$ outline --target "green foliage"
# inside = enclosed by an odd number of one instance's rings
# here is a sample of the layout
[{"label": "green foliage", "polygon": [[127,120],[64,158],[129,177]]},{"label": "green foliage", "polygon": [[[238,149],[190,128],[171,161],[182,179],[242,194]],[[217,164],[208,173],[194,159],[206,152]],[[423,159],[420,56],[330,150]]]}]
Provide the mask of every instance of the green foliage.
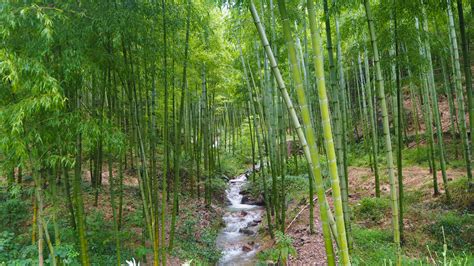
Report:
[{"label": "green foliage", "polygon": [[353,261],[354,265],[385,265],[390,260],[395,261],[395,248],[393,244],[393,236],[390,232],[376,229],[366,229],[358,226],[353,227],[354,248]]},{"label": "green foliage", "polygon": [[410,205],[419,203],[423,197],[424,196],[423,191],[419,190],[414,190],[416,191],[406,191],[404,195],[404,203],[406,206],[410,206]]},{"label": "green foliage", "polygon": [[[293,176],[291,175],[285,176],[284,185],[284,189],[285,195],[287,202],[294,200],[299,201],[304,198],[308,198],[309,192],[309,178],[307,174],[301,174],[303,175]],[[253,197],[258,197],[259,195],[263,195],[263,181],[259,174],[260,173],[256,173],[256,179],[255,183],[251,182],[247,183],[243,189],[243,191],[249,192]],[[282,191],[282,180],[279,175],[276,179],[276,187],[278,191]],[[324,184],[326,189],[330,187],[330,181],[327,177]],[[272,181],[270,177],[265,178],[267,183],[267,187],[271,187],[271,183]]]},{"label": "green foliage", "polygon": [[8,228],[10,230],[14,230],[14,232],[19,232],[23,223],[28,219],[29,211],[29,207],[27,202],[21,198],[21,192],[16,189],[16,185],[7,192],[6,189],[0,188],[0,232]]},{"label": "green foliage", "polygon": [[275,231],[276,242],[275,249],[278,250],[279,254],[279,258],[281,261],[285,266],[287,262],[290,255],[295,256],[296,256],[296,251],[292,243],[293,242],[292,238],[279,231]]},{"label": "green foliage", "polygon": [[29,245],[25,243],[16,235],[12,232],[8,231],[2,231],[0,234],[0,265],[32,265],[36,264],[35,256],[37,249],[35,245]]},{"label": "green foliage", "polygon": [[293,240],[290,236],[286,235],[280,231],[276,231],[275,234],[276,241],[274,247],[270,248],[259,253],[258,257],[260,261],[267,261],[269,260],[275,262],[280,262],[285,266],[290,256],[296,256],[296,250],[293,245]]},{"label": "green foliage", "polygon": [[[348,163],[350,166],[365,167],[370,167],[370,153],[367,153],[364,149],[362,145],[358,145],[354,148],[354,152],[349,152],[348,155]],[[384,155],[383,157],[384,151],[380,146],[379,151],[378,149],[379,154],[377,158],[378,165],[382,167],[386,165],[386,161]]]},{"label": "green foliage", "polygon": [[[88,230],[87,234],[89,246],[89,250],[91,251],[91,254],[95,254],[95,256],[99,257],[100,261],[108,261],[109,257],[104,254],[114,254],[115,250],[114,235],[114,231],[112,227],[112,223],[109,222],[104,219],[104,214],[101,210],[97,210],[90,213],[87,217],[87,226]],[[110,259],[110,263],[114,263],[111,257]]]},{"label": "green foliage", "polygon": [[[113,265],[116,261],[115,242],[115,232],[113,229],[113,223],[105,219],[104,214],[101,210],[94,210],[87,215],[87,233],[89,248],[91,252],[91,260],[98,265]],[[79,246],[77,246],[77,235],[74,229],[65,225],[70,223],[67,217],[60,217],[59,223],[60,225],[60,234],[62,242],[60,246],[56,247],[57,251],[55,250],[58,256],[62,259],[65,264],[78,265],[79,259]],[[119,235],[120,239],[137,239],[138,235],[129,230],[131,226],[129,220],[126,221]],[[126,246],[121,249],[122,255],[122,259],[131,257],[133,256],[137,258],[139,257],[135,255],[139,253],[134,246]]]},{"label": "green foliage", "polygon": [[429,158],[429,151],[428,146],[419,146],[421,147],[416,147],[408,149],[404,149],[403,152],[403,164],[407,166],[410,165],[419,165],[428,166]]},{"label": "green foliage", "polygon": [[453,211],[449,211],[449,212],[442,214],[437,215],[434,223],[427,226],[427,229],[432,236],[434,236],[438,243],[437,248],[441,248],[442,243],[446,243],[450,248],[465,250],[471,250],[474,248],[474,244],[472,240],[474,239],[474,218],[472,215],[468,214],[457,213]]},{"label": "green foliage", "polygon": [[220,168],[217,169],[217,174],[224,175],[231,178],[232,177],[237,175],[240,173],[244,172],[246,169],[245,159],[241,157],[237,156],[233,156],[231,155],[233,154],[225,152],[227,153],[223,153],[220,159]]},{"label": "green foliage", "polygon": [[[296,176],[301,175],[305,175],[309,172],[308,165],[306,161],[306,159],[303,155],[297,155],[298,161],[296,165],[296,161],[294,156],[289,157],[286,163],[287,167],[287,174]],[[320,162],[321,172],[323,176],[323,177],[327,177],[329,174],[326,156],[322,155],[320,155]]]},{"label": "green foliage", "polygon": [[2,231],[4,232],[0,232],[0,262],[4,262],[9,260],[10,256],[12,257],[13,253],[17,251],[19,248],[17,244],[14,241],[15,234],[11,232],[7,231]]},{"label": "green foliage", "polygon": [[390,204],[389,199],[385,198],[364,198],[354,207],[354,211],[356,218],[364,220],[370,223],[377,223],[381,221],[385,217],[386,212],[390,209]]},{"label": "green foliage", "polygon": [[193,263],[208,265],[217,262],[221,255],[221,251],[215,245],[218,233],[218,228],[199,228],[197,218],[189,215],[187,217],[183,224],[178,227],[176,238],[177,243],[176,247],[173,251],[174,255],[186,260],[193,260]]},{"label": "green foliage", "polygon": [[298,162],[296,162],[296,159],[294,155],[290,156],[292,157],[289,157],[286,163],[287,171],[288,174],[292,175],[296,175],[305,174],[309,172],[308,167],[308,165],[304,156],[302,156],[298,155],[297,158]]},{"label": "green foliage", "polygon": [[474,201],[474,193],[466,193],[466,187],[468,187],[468,181],[467,177],[463,176],[463,177],[456,179],[449,183],[450,188],[453,200],[452,199],[451,206],[463,212],[472,213],[474,212],[474,204],[472,204]]},{"label": "green foliage", "polygon": [[80,265],[78,260],[79,254],[79,253],[74,246],[75,245],[69,244],[62,244],[59,246],[55,246],[55,254],[61,262],[62,262],[66,265]]},{"label": "green foliage", "polygon": [[227,181],[219,177],[215,177],[214,179],[213,177],[209,187],[212,192],[213,190],[214,195],[225,195],[225,191],[227,187]]},{"label": "green foliage", "polygon": [[[393,244],[393,236],[391,232],[385,230],[375,229],[368,229],[357,226],[353,226],[354,246],[354,252],[352,258],[353,265],[394,265],[395,260],[395,248]],[[409,251],[410,247],[407,247],[405,252],[408,257],[403,256],[403,265],[455,265],[463,266],[472,265],[474,258],[469,252],[454,252],[447,250],[433,251],[429,245],[425,251],[426,255],[424,258],[413,258],[413,251]]]}]

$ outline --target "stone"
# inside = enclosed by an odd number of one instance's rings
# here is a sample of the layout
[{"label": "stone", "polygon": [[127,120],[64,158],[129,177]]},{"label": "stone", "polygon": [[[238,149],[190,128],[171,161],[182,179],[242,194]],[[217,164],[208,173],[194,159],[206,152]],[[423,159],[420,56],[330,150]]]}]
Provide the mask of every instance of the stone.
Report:
[{"label": "stone", "polygon": [[247,228],[241,228],[240,230],[239,228],[239,233],[241,233],[249,236],[254,235],[257,233],[252,230]]},{"label": "stone", "polygon": [[246,195],[243,195],[241,202],[243,204],[249,204],[250,201],[251,203],[250,197]]},{"label": "stone", "polygon": [[252,221],[248,223],[248,227],[253,227],[258,225],[259,224],[254,221]]},{"label": "stone", "polygon": [[244,244],[242,247],[242,251],[247,252],[248,252],[252,251],[253,247],[252,246],[248,244]]},{"label": "stone", "polygon": [[260,196],[256,199],[254,199],[247,195],[244,195],[242,198],[241,202],[242,204],[255,205],[260,206],[264,206],[264,201],[263,196]]}]

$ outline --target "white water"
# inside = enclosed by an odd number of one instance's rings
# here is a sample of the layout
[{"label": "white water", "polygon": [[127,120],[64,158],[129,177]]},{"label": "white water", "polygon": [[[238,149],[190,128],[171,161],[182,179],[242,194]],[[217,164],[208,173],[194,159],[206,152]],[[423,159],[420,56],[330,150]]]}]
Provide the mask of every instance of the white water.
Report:
[{"label": "white water", "polygon": [[[222,256],[217,265],[251,265],[255,264],[255,257],[257,249],[257,245],[251,242],[255,242],[256,236],[254,235],[247,235],[238,231],[241,229],[249,229],[256,232],[259,225],[247,227],[256,220],[261,220],[263,209],[262,207],[256,205],[242,204],[241,202],[243,197],[240,193],[242,188],[247,182],[247,178],[245,174],[242,174],[234,179],[230,180],[228,189],[226,191],[226,196],[230,203],[223,217],[226,226],[221,231],[217,239],[217,245],[222,251]],[[244,246],[251,247],[251,250],[247,251],[242,250]]]}]

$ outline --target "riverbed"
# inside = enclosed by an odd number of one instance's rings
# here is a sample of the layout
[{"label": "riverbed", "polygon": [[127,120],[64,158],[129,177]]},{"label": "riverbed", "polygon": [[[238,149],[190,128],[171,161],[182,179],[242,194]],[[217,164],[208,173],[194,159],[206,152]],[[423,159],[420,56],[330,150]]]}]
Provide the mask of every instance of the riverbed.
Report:
[{"label": "riverbed", "polygon": [[242,203],[243,196],[241,193],[243,188],[247,182],[247,174],[242,174],[230,180],[226,192],[228,203],[223,219],[225,226],[218,235],[216,246],[222,250],[222,256],[217,265],[253,265],[257,262],[256,255],[258,249],[257,236],[257,232],[262,219],[264,208],[256,205]]}]

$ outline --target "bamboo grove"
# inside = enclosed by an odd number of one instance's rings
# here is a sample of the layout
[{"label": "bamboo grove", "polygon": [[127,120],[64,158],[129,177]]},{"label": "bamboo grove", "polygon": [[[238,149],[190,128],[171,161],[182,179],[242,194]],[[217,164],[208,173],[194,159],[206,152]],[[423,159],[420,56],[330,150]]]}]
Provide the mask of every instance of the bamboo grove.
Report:
[{"label": "bamboo grove", "polygon": [[[467,181],[466,193],[472,193],[472,151],[474,120],[474,101],[472,91],[470,36],[473,32],[472,1],[320,0],[285,1],[281,0],[218,1],[164,0],[48,1],[7,1],[0,4],[0,166],[9,189],[31,189],[30,241],[35,247],[35,264],[63,265],[58,248],[62,242],[61,226],[73,228],[81,265],[95,265],[88,235],[87,217],[90,209],[105,205],[110,206],[110,219],[114,233],[114,264],[122,265],[126,258],[122,253],[127,244],[122,231],[126,217],[124,200],[126,176],[132,176],[138,188],[141,240],[149,251],[140,258],[151,265],[167,265],[176,247],[176,229],[182,215],[181,206],[190,199],[200,199],[205,208],[212,208],[219,200],[219,187],[225,174],[226,160],[236,156],[252,168],[250,179],[255,186],[261,186],[265,210],[265,230],[272,239],[278,231],[284,233],[289,223],[287,180],[297,168],[308,175],[309,229],[314,234],[314,220],[320,220],[327,265],[351,265],[354,243],[352,231],[351,188],[349,166],[352,156],[368,155],[373,179],[371,190],[373,197],[389,195],[396,264],[401,265],[406,251],[404,247],[404,150],[415,145],[425,145],[432,181],[430,188],[434,197],[442,197],[448,204],[451,200],[448,168],[451,158],[462,159]],[[59,222],[61,214],[67,216],[68,224]]]}]

